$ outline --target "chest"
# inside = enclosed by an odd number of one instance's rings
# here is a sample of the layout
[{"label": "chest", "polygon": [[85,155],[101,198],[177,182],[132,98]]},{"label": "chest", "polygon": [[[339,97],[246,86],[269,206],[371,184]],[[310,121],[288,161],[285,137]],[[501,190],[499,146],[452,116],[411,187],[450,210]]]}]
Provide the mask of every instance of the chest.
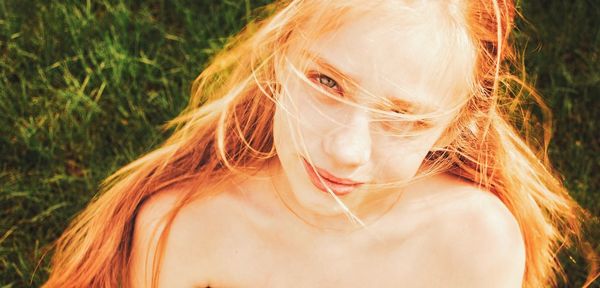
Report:
[{"label": "chest", "polygon": [[203,276],[195,282],[197,287],[377,287],[396,287],[400,284],[412,287],[429,287],[434,284],[428,276],[437,264],[428,244],[415,233],[411,233],[412,236],[392,235],[384,240],[363,241],[358,244],[345,243],[343,238],[316,241],[282,230],[279,239],[266,238],[262,235],[251,233],[240,228],[229,232],[210,248],[210,252],[202,259],[204,270]]}]

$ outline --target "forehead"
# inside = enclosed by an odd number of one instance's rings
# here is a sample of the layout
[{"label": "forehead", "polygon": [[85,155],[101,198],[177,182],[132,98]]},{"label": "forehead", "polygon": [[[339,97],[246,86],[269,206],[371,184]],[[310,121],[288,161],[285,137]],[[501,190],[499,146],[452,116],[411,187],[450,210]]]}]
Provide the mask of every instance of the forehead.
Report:
[{"label": "forehead", "polygon": [[[353,79],[362,88],[374,94],[403,98],[417,98],[421,102],[431,102],[452,105],[463,101],[469,87],[475,56],[465,28],[452,21],[452,15],[444,14],[450,12],[430,3],[426,6],[391,10],[385,13],[372,13],[344,21],[336,28],[315,37],[316,41],[306,41],[306,52],[331,65]],[[431,3],[438,3],[443,1],[423,1]]]}]

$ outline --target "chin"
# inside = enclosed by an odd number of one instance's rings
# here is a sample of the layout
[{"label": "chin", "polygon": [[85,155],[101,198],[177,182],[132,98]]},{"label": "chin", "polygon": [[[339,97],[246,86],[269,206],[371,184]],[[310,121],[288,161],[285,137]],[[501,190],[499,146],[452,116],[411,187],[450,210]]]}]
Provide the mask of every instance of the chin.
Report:
[{"label": "chin", "polygon": [[288,186],[279,188],[287,191],[278,191],[284,202],[288,205],[292,205],[312,214],[316,214],[324,216],[336,216],[344,213],[344,209],[339,205],[331,195],[326,192],[320,190],[311,183],[309,176],[305,170],[304,165],[300,156],[296,155],[287,157],[280,157],[281,166],[283,171],[281,177],[285,177],[287,181]]}]

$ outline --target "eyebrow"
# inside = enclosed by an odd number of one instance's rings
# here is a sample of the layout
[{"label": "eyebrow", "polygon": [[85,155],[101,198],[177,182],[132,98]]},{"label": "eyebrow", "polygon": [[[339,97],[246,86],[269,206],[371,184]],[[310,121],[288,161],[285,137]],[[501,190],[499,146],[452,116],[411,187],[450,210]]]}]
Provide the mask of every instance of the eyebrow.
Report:
[{"label": "eyebrow", "polygon": [[[438,110],[439,108],[437,105],[414,99],[407,99],[394,96],[386,98],[386,102],[390,105],[389,108],[396,109],[403,112],[410,113],[415,113],[417,110],[420,113],[430,113]],[[337,68],[327,60],[312,52],[307,50],[302,51],[316,64],[330,71],[340,77],[348,80],[354,86],[359,86],[355,83],[359,83],[355,77],[353,77],[348,73],[346,73]]]}]

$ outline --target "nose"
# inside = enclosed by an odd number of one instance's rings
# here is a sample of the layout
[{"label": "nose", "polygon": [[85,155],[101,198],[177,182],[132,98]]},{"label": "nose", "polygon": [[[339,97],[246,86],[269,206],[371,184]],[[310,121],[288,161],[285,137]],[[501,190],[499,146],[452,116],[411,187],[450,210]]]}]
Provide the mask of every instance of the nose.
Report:
[{"label": "nose", "polygon": [[365,113],[357,113],[350,116],[348,120],[343,123],[336,123],[337,127],[333,128],[324,138],[323,143],[325,152],[340,166],[360,166],[368,162],[371,156],[371,138],[369,126],[369,116]]}]

